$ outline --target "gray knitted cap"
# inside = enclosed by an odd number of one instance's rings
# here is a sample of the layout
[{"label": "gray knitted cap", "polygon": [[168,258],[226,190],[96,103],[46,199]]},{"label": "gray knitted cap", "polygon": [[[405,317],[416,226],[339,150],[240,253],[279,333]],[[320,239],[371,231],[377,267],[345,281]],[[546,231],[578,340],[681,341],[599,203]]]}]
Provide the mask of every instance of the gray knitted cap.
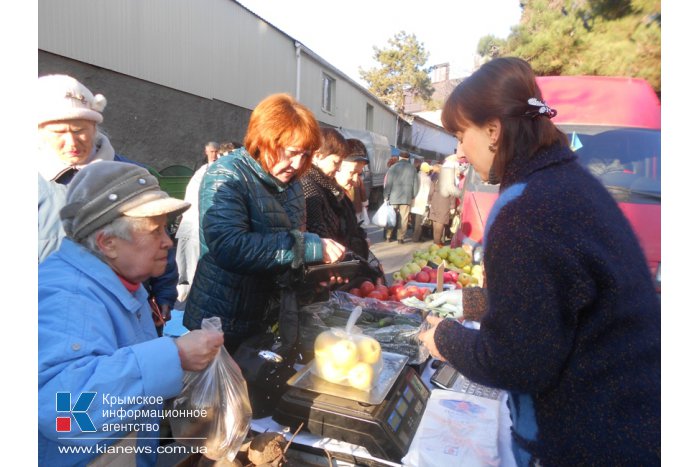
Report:
[{"label": "gray knitted cap", "polygon": [[101,227],[110,223],[119,216],[138,217],[151,217],[166,214],[180,214],[190,207],[191,203],[171,197],[160,189],[158,180],[144,168],[131,163],[107,161],[100,161],[88,165],[79,171],[68,186],[66,205],[61,209],[60,214],[67,236],[77,241],[81,241]]}]

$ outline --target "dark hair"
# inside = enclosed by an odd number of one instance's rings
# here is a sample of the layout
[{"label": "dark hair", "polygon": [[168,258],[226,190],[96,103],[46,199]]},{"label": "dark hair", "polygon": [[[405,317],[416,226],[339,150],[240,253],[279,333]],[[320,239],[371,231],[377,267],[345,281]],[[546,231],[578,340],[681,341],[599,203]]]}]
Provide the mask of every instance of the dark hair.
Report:
[{"label": "dark hair", "polygon": [[526,61],[513,57],[503,57],[489,61],[464,80],[456,87],[447,100],[442,111],[442,122],[445,129],[454,134],[471,125],[484,126],[490,121],[497,119],[502,126],[491,171],[499,182],[502,177],[508,164],[515,158],[529,158],[540,149],[557,143],[568,145],[567,137],[545,116],[533,117],[527,114],[534,108],[527,102],[531,98],[543,99],[532,69]]},{"label": "dark hair", "polygon": [[337,154],[343,159],[349,154],[347,142],[339,131],[333,128],[327,127],[323,127],[320,129],[321,135],[321,144],[317,151],[318,151],[323,158],[331,154]]},{"label": "dark hair", "polygon": [[399,154],[399,158],[409,158],[410,156],[410,154],[409,153],[405,151],[401,151]]},{"label": "dark hair", "polygon": [[346,140],[348,147],[348,155],[360,155],[364,157],[368,157],[368,153],[365,145],[358,139],[354,138],[351,138]]}]

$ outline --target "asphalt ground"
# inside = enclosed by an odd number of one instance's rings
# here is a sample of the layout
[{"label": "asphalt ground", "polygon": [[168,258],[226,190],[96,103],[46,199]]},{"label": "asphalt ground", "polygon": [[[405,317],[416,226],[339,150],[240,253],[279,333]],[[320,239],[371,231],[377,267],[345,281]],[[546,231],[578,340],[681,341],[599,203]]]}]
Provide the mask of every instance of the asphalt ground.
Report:
[{"label": "asphalt ground", "polygon": [[387,242],[384,235],[384,228],[369,224],[371,225],[365,226],[370,244],[370,249],[374,255],[378,258],[382,265],[384,270],[387,285],[391,285],[393,281],[392,274],[398,270],[412,259],[413,252],[419,249],[423,249],[428,247],[432,244],[432,240],[428,240],[417,243],[413,243],[410,239],[413,231],[410,228],[407,233],[405,241],[402,245],[397,241]]}]

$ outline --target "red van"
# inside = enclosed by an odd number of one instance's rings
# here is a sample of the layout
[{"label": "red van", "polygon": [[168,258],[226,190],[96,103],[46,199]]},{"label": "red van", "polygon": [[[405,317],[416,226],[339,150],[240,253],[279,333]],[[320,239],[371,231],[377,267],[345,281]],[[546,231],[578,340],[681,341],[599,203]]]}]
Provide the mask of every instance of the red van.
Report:
[{"label": "red van", "polygon": [[[571,146],[578,156],[578,161],[589,169],[609,190],[632,225],[638,237],[659,291],[661,282],[661,187],[660,100],[646,80],[620,77],[582,76],[552,76],[536,78],[544,99],[558,114],[552,121],[568,135]],[[477,247],[482,240],[484,229],[490,210],[498,195],[499,186],[486,184],[470,167],[464,180],[461,208],[461,227],[453,237],[452,246],[468,243]]]}]

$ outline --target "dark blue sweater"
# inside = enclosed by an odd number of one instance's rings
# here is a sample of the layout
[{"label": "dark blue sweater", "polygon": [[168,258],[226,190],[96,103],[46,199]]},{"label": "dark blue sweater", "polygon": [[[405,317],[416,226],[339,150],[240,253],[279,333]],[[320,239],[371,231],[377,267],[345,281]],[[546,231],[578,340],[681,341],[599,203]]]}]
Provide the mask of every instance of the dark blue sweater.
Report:
[{"label": "dark blue sweater", "polygon": [[530,161],[512,161],[504,175],[500,195],[487,223],[484,264],[487,278],[488,307],[479,331],[467,329],[451,319],[443,322],[436,328],[435,339],[439,352],[463,374],[476,382],[508,390],[513,425],[514,453],[520,466],[539,459],[543,465],[655,465],[660,463],[660,306],[644,256],[631,226],[605,188],[578,163],[569,149],[557,146],[537,153]]}]

